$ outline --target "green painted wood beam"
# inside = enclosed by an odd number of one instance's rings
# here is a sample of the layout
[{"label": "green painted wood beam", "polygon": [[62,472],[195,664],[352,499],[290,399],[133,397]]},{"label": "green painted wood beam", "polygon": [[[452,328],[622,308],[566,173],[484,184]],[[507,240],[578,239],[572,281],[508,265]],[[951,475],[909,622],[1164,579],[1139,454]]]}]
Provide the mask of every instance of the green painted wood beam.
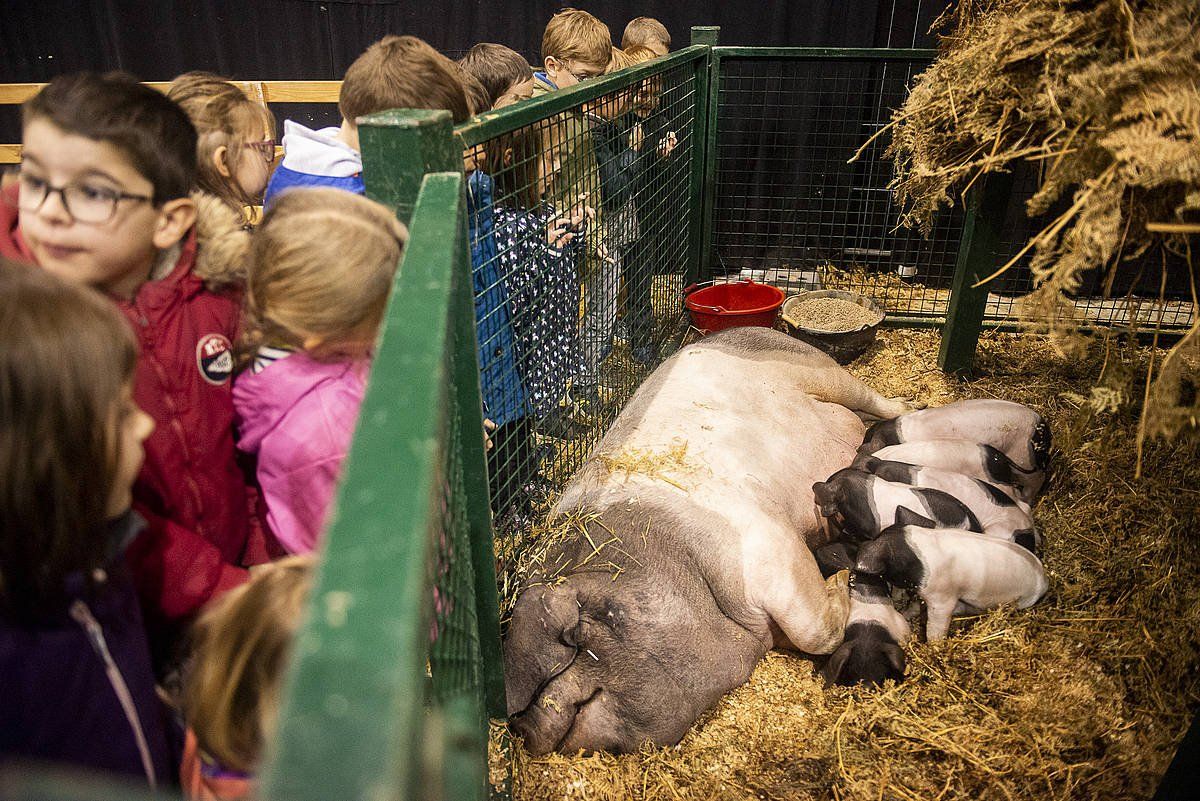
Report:
[{"label": "green painted wood beam", "polygon": [[974,286],[993,273],[997,264],[997,249],[1007,206],[1011,195],[1013,180],[1012,173],[991,173],[983,178],[980,184],[968,193],[965,216],[938,361],[939,367],[949,373],[965,372],[971,368],[985,313],[988,286]]}]

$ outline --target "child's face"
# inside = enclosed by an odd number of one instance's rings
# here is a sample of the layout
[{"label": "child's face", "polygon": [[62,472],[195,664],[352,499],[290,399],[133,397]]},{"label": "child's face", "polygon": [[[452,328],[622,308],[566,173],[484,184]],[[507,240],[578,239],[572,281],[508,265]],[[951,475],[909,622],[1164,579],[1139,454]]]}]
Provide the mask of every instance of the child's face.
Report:
[{"label": "child's face", "polygon": [[545,65],[547,76],[559,89],[577,85],[583,81],[603,75],[607,65],[596,65],[573,59],[558,59],[554,57],[546,57]]},{"label": "child's face", "polygon": [[113,433],[109,440],[117,446],[116,470],[106,509],[107,516],[111,519],[118,517],[130,508],[132,500],[131,492],[144,460],[143,444],[155,428],[154,420],[134,402],[132,382],[124,388],[113,426]]},{"label": "child's face", "polygon": [[269,131],[264,130],[247,139],[245,144],[239,149],[236,164],[232,165],[232,177],[247,197],[257,201],[262,199],[273,167],[275,155],[274,144]]},{"label": "child's face", "polygon": [[[40,267],[69,281],[89,285],[120,297],[130,297],[147,280],[158,250],[178,242],[194,221],[194,208],[189,198],[174,199],[156,207],[152,202],[153,186],[114,145],[66,132],[44,119],[33,119],[25,128],[19,195],[19,230]],[[68,195],[76,200],[77,208],[69,209],[60,190],[69,187]]]}]

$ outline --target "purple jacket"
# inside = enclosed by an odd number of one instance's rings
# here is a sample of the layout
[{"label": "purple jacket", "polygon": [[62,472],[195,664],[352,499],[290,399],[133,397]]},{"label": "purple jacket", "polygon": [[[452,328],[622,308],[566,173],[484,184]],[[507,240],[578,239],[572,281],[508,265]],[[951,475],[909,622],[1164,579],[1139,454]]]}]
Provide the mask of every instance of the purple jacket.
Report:
[{"label": "purple jacket", "polygon": [[364,393],[370,365],[368,361],[319,362],[300,351],[266,363],[258,373],[247,369],[234,383],[233,399],[240,432],[239,449],[257,455],[257,475],[266,505],[268,522],[280,544],[291,553],[311,553],[319,544],[344,460],[351,443]]},{"label": "purple jacket", "polygon": [[[169,787],[176,783],[179,743],[169,737],[172,727],[168,712],[156,694],[148,644],[137,595],[119,547],[104,580],[88,592],[79,576],[68,587],[69,610],[34,623],[20,624],[0,614],[0,759],[21,759],[69,763],[80,767],[141,777],[152,787]],[[136,535],[143,521],[131,513],[115,525],[126,535]]]}]

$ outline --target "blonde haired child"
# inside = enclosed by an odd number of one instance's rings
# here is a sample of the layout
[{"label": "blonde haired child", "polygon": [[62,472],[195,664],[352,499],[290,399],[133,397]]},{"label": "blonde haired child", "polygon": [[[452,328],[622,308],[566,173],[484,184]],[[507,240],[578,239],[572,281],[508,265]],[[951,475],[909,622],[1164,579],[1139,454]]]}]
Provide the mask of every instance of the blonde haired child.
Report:
[{"label": "blonde haired child", "polygon": [[235,382],[233,398],[242,436],[237,447],[257,457],[257,475],[267,507],[267,519],[280,544],[290,553],[310,552],[317,546],[363,399],[371,355],[394,275],[408,234],[388,208],[342,189],[293,189],[279,196],[253,238],[246,294],[246,328],[244,345],[252,364]]},{"label": "blonde haired child", "polygon": [[217,197],[230,207],[247,223],[252,220],[247,208],[261,204],[274,161],[274,119],[265,106],[251,99],[237,86],[212,73],[196,71],[182,74],[173,81],[167,96],[182,107],[197,130],[197,188]]},{"label": "blonde haired child", "polygon": [[280,690],[315,569],[313,556],[292,556],[256,569],[249,582],[222,597],[205,611],[193,629],[194,656],[185,681],[182,706],[188,726],[180,775],[182,789],[191,801],[230,801],[248,797],[253,791],[253,777],[265,744],[272,739],[277,717]]}]

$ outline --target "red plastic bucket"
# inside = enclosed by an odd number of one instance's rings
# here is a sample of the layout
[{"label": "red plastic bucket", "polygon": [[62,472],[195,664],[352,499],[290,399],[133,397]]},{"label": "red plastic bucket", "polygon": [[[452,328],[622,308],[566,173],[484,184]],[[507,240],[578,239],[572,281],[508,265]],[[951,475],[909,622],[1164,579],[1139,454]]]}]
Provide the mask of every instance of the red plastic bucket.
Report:
[{"label": "red plastic bucket", "polygon": [[740,281],[731,283],[720,283],[690,292],[685,299],[685,304],[690,313],[694,326],[707,333],[740,326],[772,327],[785,297],[784,292],[776,287],[751,281]]}]

